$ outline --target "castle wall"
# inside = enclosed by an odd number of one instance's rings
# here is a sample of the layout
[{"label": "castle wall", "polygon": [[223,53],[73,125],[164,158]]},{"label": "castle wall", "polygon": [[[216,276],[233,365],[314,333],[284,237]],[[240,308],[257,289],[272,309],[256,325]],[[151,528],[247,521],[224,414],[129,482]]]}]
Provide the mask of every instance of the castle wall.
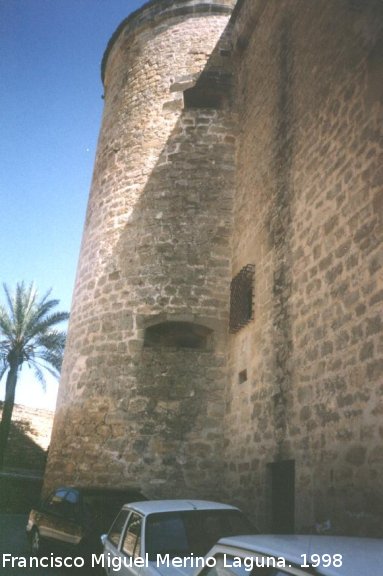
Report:
[{"label": "castle wall", "polygon": [[222,439],[220,428],[224,410],[223,395],[226,373],[226,329],[228,310],[228,279],[230,275],[230,239],[234,165],[233,121],[226,109],[184,107],[183,91],[195,88],[204,69],[217,81],[217,76],[208,62],[228,21],[233,2],[175,1],[151,3],[121,25],[104,58],[105,107],[85,225],[45,485],[45,489],[58,483],[124,486],[137,484],[147,495],[168,496],[195,494],[208,497],[215,495],[222,470]]},{"label": "castle wall", "polygon": [[[239,136],[233,235],[233,277],[245,264],[255,264],[254,320],[230,338],[225,445],[226,481],[229,496],[252,508],[262,531],[271,529],[273,508],[272,462],[294,461],[295,467],[295,528],[299,530],[329,518],[335,530],[345,533],[382,535],[383,452],[382,447],[383,374],[382,259],[383,214],[382,177],[382,11],[380,2],[281,0],[245,0],[238,3],[234,16],[234,60],[237,71],[237,107],[239,114]],[[247,380],[238,375],[247,369]]]},{"label": "castle wall", "polygon": [[[105,107],[83,238],[45,486],[62,483],[124,486],[137,483],[148,496],[214,497],[243,505],[263,531],[309,530],[316,523],[330,519],[334,532],[382,536],[383,293],[382,256],[383,217],[381,129],[382,115],[382,8],[380,0],[155,0],[127,19],[113,35],[103,60]],[[243,314],[249,314],[248,323],[229,333],[230,280],[250,265],[255,267],[253,306],[245,285]]]}]

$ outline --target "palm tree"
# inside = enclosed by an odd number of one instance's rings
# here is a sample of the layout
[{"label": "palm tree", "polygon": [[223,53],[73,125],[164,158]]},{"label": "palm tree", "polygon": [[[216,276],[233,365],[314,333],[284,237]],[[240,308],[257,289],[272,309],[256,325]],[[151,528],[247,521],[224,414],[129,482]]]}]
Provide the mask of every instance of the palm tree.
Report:
[{"label": "palm tree", "polygon": [[46,383],[44,375],[45,370],[58,379],[60,373],[66,337],[66,333],[55,329],[56,325],[68,319],[68,312],[51,312],[59,304],[59,300],[49,300],[51,289],[39,300],[37,289],[31,283],[27,288],[23,282],[17,284],[15,292],[11,294],[6,284],[2,284],[6,297],[6,306],[0,305],[0,381],[7,372],[5,397],[0,428],[0,470],[3,466],[4,457],[10,429],[18,375],[25,362],[33,371],[45,390]]}]

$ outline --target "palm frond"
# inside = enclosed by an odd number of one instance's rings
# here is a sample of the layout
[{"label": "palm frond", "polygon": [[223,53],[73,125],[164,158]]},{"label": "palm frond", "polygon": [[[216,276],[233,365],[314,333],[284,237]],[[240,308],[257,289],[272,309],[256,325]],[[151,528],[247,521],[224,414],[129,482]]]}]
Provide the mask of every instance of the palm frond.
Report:
[{"label": "palm frond", "polygon": [[45,380],[43,371],[47,371],[55,377],[59,378],[66,338],[66,332],[54,329],[60,323],[66,321],[69,317],[68,312],[55,312],[54,308],[60,303],[55,299],[49,299],[52,290],[47,291],[40,299],[33,282],[26,287],[24,282],[19,282],[12,294],[7,285],[3,284],[7,306],[0,306],[0,361],[7,367],[11,357],[17,358],[19,370],[25,361],[34,369],[36,377],[44,386]]},{"label": "palm frond", "polygon": [[10,317],[4,307],[0,305],[0,333],[7,337],[8,338],[13,338],[14,334],[13,333],[13,326],[12,321]]},{"label": "palm frond", "polygon": [[17,284],[13,294],[5,283],[3,286],[6,297],[9,312],[6,311],[4,307],[2,307],[3,327],[7,332],[10,337],[9,328],[11,330],[14,340],[22,341],[23,334],[28,323],[28,319],[34,307],[37,295],[37,291],[32,282],[27,289],[23,281]]},{"label": "palm frond", "polygon": [[40,353],[38,357],[42,360],[48,365],[52,367],[56,373],[56,377],[59,377],[62,365],[63,355],[60,353],[49,350],[45,350]]},{"label": "palm frond", "polygon": [[45,393],[46,389],[46,381],[43,370],[41,368],[35,361],[32,365],[34,373],[37,379],[41,385]]},{"label": "palm frond", "polygon": [[0,362],[6,362],[7,357],[9,353],[10,348],[8,340],[1,340],[0,343]]},{"label": "palm frond", "polygon": [[14,312],[15,323],[17,327],[17,332],[20,337],[22,330],[25,318],[25,315],[28,311],[28,306],[30,299],[31,286],[26,290],[23,282],[16,285],[16,291],[13,298],[14,302],[13,304]]},{"label": "palm frond", "polygon": [[31,283],[26,291],[25,290],[22,296],[22,306],[23,308],[20,315],[20,326],[22,331],[25,332],[30,322],[33,317],[35,309],[36,309],[38,293],[33,283]]},{"label": "palm frond", "polygon": [[33,343],[30,343],[24,347],[24,359],[30,363],[37,362],[38,360],[42,360],[46,369],[48,369],[46,365],[53,367],[54,371],[54,376],[58,379],[60,373],[66,340],[66,332],[51,331],[50,333],[40,334],[34,339]]},{"label": "palm frond", "polygon": [[30,360],[29,362],[29,366],[35,370],[39,370],[43,372],[47,372],[51,375],[57,380],[59,380],[60,376],[60,371],[56,368],[49,362],[43,358],[37,358],[39,359],[35,358]]},{"label": "palm frond", "polygon": [[15,315],[13,299],[8,287],[4,282],[3,284],[3,288],[5,293],[8,306],[10,312],[10,316],[13,321],[15,316]]},{"label": "palm frond", "polygon": [[53,308],[59,304],[59,300],[55,300],[45,301],[41,300],[37,302],[33,309],[33,316],[31,316],[30,321],[31,324],[35,324],[42,320]]},{"label": "palm frond", "polygon": [[26,336],[27,339],[33,338],[45,333],[49,330],[54,326],[68,320],[69,316],[68,312],[56,312],[41,320],[36,321],[35,323],[31,323],[30,328]]},{"label": "palm frond", "polygon": [[[45,302],[46,302],[50,295],[52,291],[51,287],[50,289],[48,289],[46,293],[41,297],[40,301],[40,305],[41,305]],[[57,300],[55,300],[58,306],[59,302],[58,300]]]},{"label": "palm frond", "polygon": [[1,380],[8,369],[8,365],[5,361],[1,361],[0,364],[0,382]]},{"label": "palm frond", "polygon": [[17,289],[16,291],[18,302],[17,311],[18,313],[17,318],[18,332],[18,336],[19,340],[25,339],[26,334],[34,315],[37,304],[37,298],[38,294],[37,291],[32,282],[29,287],[19,294]]}]

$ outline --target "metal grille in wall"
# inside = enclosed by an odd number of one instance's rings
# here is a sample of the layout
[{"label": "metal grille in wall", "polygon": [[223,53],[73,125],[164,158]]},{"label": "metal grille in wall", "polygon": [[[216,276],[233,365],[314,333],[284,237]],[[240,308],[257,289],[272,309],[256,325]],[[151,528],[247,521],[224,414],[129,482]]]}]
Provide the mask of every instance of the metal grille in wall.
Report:
[{"label": "metal grille in wall", "polygon": [[229,330],[231,333],[235,333],[252,320],[254,312],[254,287],[255,265],[251,264],[248,264],[240,270],[240,272],[231,280],[230,309],[230,315]]}]

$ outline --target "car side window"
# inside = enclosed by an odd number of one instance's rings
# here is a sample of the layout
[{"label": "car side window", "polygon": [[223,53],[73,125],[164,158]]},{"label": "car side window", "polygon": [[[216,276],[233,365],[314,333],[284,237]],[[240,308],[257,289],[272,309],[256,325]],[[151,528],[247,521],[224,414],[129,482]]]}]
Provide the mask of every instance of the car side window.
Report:
[{"label": "car side window", "polygon": [[70,490],[66,495],[62,503],[62,511],[64,516],[69,519],[75,519],[78,515],[79,509],[78,511],[79,505],[79,497],[77,492]]},{"label": "car side window", "polygon": [[123,530],[128,516],[130,512],[127,510],[121,510],[112,525],[107,537],[108,541],[112,543],[115,547],[119,547],[118,546],[121,536]]},{"label": "car side window", "polygon": [[127,527],[122,546],[122,550],[125,554],[134,558],[140,556],[141,546],[141,535],[142,519],[137,513],[133,513],[129,519]]},{"label": "car side window", "polygon": [[79,496],[78,492],[74,490],[69,490],[65,497],[65,498],[69,503],[73,504],[77,504],[79,501]]},{"label": "car side window", "polygon": [[58,514],[62,514],[63,508],[63,503],[67,490],[62,489],[54,491],[51,495],[47,500],[44,507],[47,511]]},{"label": "car side window", "polygon": [[52,494],[50,499],[49,502],[50,505],[54,505],[61,504],[67,493],[67,490],[61,490],[63,489],[55,491],[53,494]]}]

